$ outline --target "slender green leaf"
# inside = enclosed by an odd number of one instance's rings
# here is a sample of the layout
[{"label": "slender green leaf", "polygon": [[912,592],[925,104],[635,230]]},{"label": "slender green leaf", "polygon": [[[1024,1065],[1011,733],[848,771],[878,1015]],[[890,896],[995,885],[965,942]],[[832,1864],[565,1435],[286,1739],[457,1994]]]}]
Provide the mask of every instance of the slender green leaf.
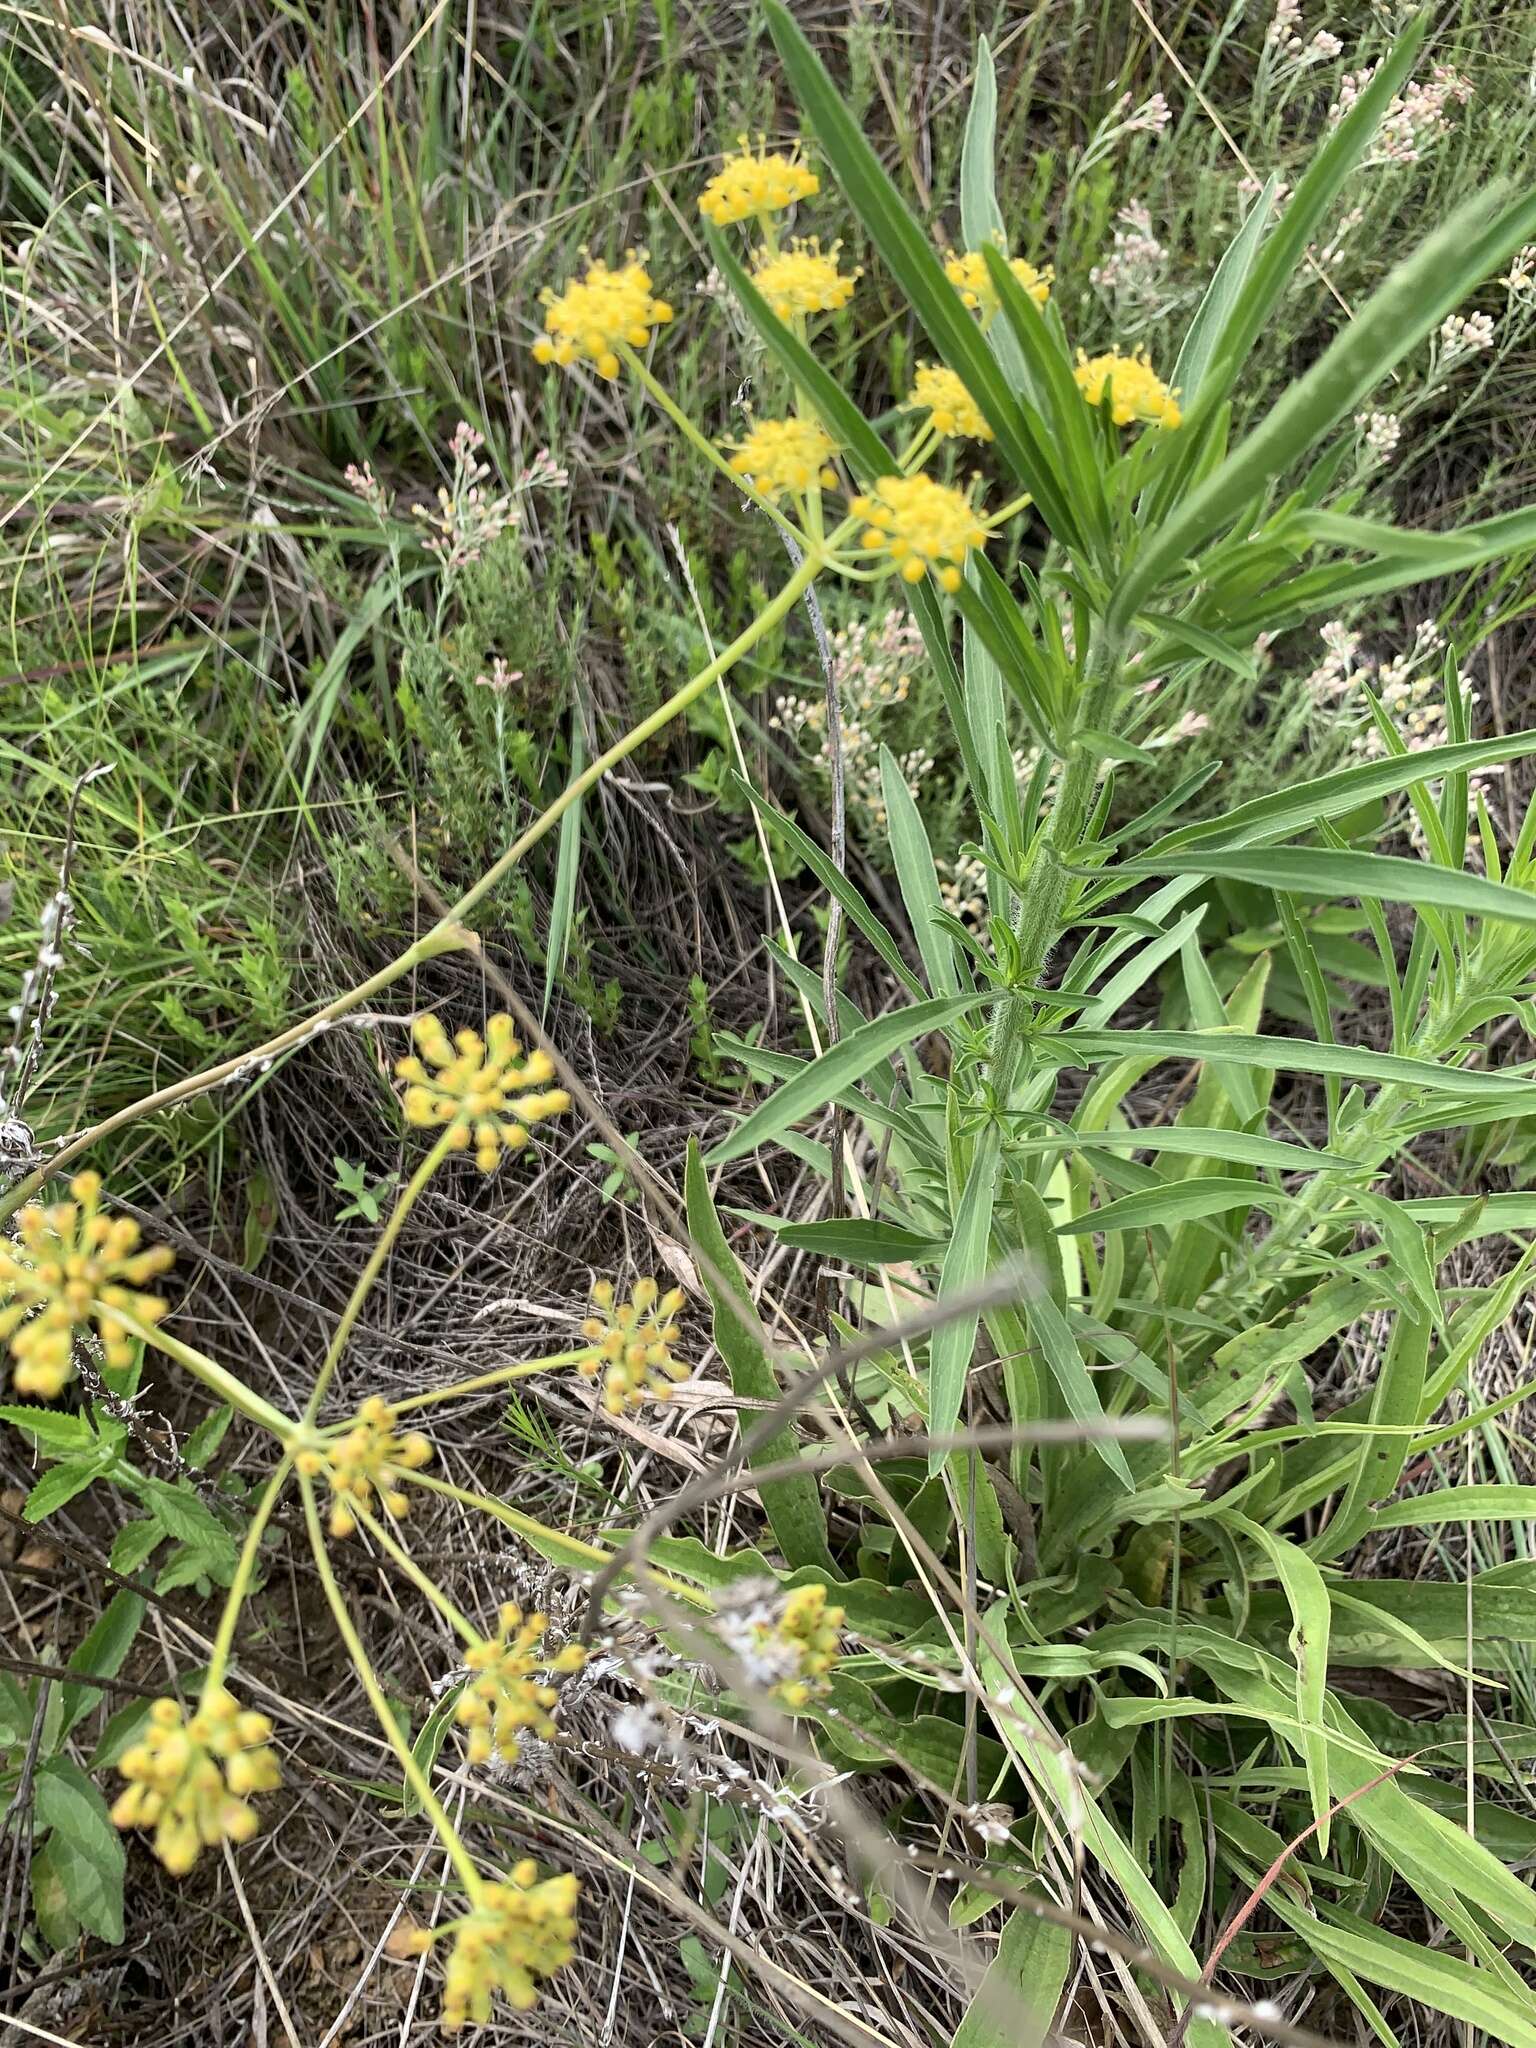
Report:
[{"label": "slender green leaf", "polygon": [[[685,1170],[685,1200],[689,1233],[700,1255],[701,1276],[713,1308],[715,1342],[729,1371],[734,1392],[744,1400],[772,1404],[782,1391],[742,1274],[720,1225],[696,1140],[690,1139]],[[807,1474],[763,1481],[760,1496],[778,1545],[790,1566],[810,1565],[839,1576],[828,1547],[825,1516],[815,1476]],[[765,1466],[797,1458],[799,1450],[792,1430],[786,1427],[756,1453],[753,1465]]]},{"label": "slender green leaf", "polygon": [[707,1156],[713,1166],[755,1151],[841,1094],[880,1060],[930,1032],[940,1030],[983,999],[979,994],[921,1002],[872,1020],[802,1066],[782,1086],[746,1116]]},{"label": "slender green leaf", "polygon": [[1198,875],[1238,881],[1315,898],[1354,898],[1430,905],[1493,921],[1536,925],[1536,894],[1425,860],[1331,849],[1271,847],[1249,853],[1220,850],[1204,853],[1149,856],[1120,863],[1120,875]]},{"label": "slender green leaf", "polygon": [[[1040,1053],[1054,1047],[1063,1059],[1079,1058],[1090,1062],[1138,1055],[1235,1063],[1253,1068],[1318,1075],[1330,1073],[1365,1082],[1421,1089],[1428,1093],[1467,1095],[1490,1093],[1511,1097],[1510,1072],[1497,1073],[1449,1067],[1433,1061],[1311,1041],[1233,1032],[1095,1029],[1062,1031],[1036,1041]],[[1530,1105],[1536,1110],[1536,1081],[1531,1081]]]},{"label": "slender green leaf", "polygon": [[1141,550],[1111,597],[1111,616],[1130,619],[1169,576],[1225,523],[1237,517],[1264,486],[1300,458],[1476,286],[1536,231],[1536,194],[1507,206],[1507,188],[1496,186],[1473,194],[1400,263],[1311,368],[1295,382],[1210,477],[1194,489]]}]

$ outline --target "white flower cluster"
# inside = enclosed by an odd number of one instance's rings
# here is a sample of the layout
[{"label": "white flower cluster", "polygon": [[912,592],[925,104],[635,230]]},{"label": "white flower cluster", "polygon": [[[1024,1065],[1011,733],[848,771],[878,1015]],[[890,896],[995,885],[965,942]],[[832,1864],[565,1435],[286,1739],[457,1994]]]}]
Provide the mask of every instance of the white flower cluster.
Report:
[{"label": "white flower cluster", "polygon": [[[1452,106],[1468,104],[1473,94],[1470,82],[1451,65],[1438,64],[1427,82],[1412,81],[1390,102],[1376,135],[1369,164],[1416,162],[1450,130]],[[1368,86],[1377,66],[1372,65],[1344,74],[1328,116],[1335,124],[1347,114]]]},{"label": "white flower cluster", "polygon": [[1133,107],[1133,95],[1127,91],[1117,101],[1111,115],[1115,134],[1123,134],[1136,132],[1161,133],[1172,120],[1171,110],[1163,93],[1156,92],[1138,106]]},{"label": "white flower cluster", "polygon": [[[1307,687],[1320,703],[1343,704],[1367,680],[1412,752],[1447,744],[1447,730],[1442,681],[1445,636],[1431,619],[1419,624],[1412,645],[1403,653],[1381,662],[1361,652],[1361,635],[1335,620],[1323,626],[1321,634],[1325,651],[1323,662],[1306,678]],[[1380,758],[1387,749],[1373,721],[1366,723],[1354,740],[1355,750],[1370,758]],[[1471,680],[1464,673],[1458,680],[1465,691]]]},{"label": "white flower cluster", "polygon": [[1355,415],[1355,425],[1361,436],[1363,454],[1367,462],[1374,465],[1383,465],[1390,462],[1400,442],[1402,430],[1401,422],[1397,415],[1380,411],[1364,411]]},{"label": "white flower cluster", "polygon": [[[831,635],[832,671],[840,712],[840,732],[847,803],[878,829],[887,823],[879,767],[879,714],[908,700],[912,684],[912,667],[924,657],[920,631],[907,612],[893,607],[876,625],[861,620]],[[833,760],[825,694],[777,696],[769,727],[808,743],[817,761],[830,773]],[[915,794],[935,762],[926,749],[918,748],[899,758],[903,777]]]},{"label": "white flower cluster", "polygon": [[939,878],[939,892],[944,908],[962,922],[974,928],[982,928],[988,917],[987,877],[985,864],[978,856],[961,853],[950,865],[948,874]]},{"label": "white flower cluster", "polygon": [[1328,29],[1317,30],[1309,40],[1303,32],[1300,0],[1277,0],[1265,36],[1265,43],[1277,52],[1284,65],[1298,67],[1333,60],[1342,53],[1342,40]]},{"label": "white flower cluster", "polygon": [[1520,249],[1512,260],[1510,269],[1501,280],[1511,298],[1522,297],[1536,289],[1536,244],[1527,244]]},{"label": "white flower cluster", "polygon": [[1090,271],[1090,280],[1097,288],[1125,299],[1142,300],[1155,298],[1168,254],[1153,232],[1149,209],[1135,202],[1119,210],[1110,254]]},{"label": "white flower cluster", "polygon": [[1452,314],[1442,323],[1438,331],[1441,363],[1448,364],[1463,356],[1473,354],[1492,347],[1495,338],[1494,321],[1490,314],[1482,312],[1469,315]]}]

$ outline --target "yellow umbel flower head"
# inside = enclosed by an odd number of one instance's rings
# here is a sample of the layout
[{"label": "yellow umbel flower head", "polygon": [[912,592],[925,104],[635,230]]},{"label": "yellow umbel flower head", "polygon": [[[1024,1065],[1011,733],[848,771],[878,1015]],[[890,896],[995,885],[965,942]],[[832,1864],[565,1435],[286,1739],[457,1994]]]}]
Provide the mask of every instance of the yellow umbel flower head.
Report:
[{"label": "yellow umbel flower head", "polygon": [[618,1301],[613,1284],[603,1281],[593,1287],[592,1300],[595,1313],[582,1323],[582,1334],[596,1347],[578,1368],[589,1379],[603,1373],[603,1406],[611,1415],[642,1406],[649,1399],[664,1401],[670,1397],[675,1384],[689,1377],[690,1368],[671,1353],[679,1332],[674,1318],[684,1303],[683,1289],[675,1288],[662,1295],[654,1278],[638,1279],[627,1301]]},{"label": "yellow umbel flower head", "polygon": [[1170,390],[1152,370],[1144,349],[1129,356],[1111,353],[1089,358],[1080,349],[1074,374],[1078,386],[1088,403],[1098,409],[1108,390],[1112,421],[1120,428],[1138,422],[1176,429],[1183,419],[1175,391]]},{"label": "yellow umbel flower head", "polygon": [[153,1830],[153,1851],[169,1872],[180,1877],[191,1869],[202,1847],[249,1840],[258,1830],[259,1819],[249,1797],[279,1787],[282,1775],[276,1754],[268,1745],[273,1726],[265,1714],[243,1710],[225,1688],[215,1687],[206,1692],[190,1719],[175,1699],[159,1698],[151,1707],[144,1737],[125,1751],[117,1767],[127,1784],[110,1811],[118,1828]]},{"label": "yellow umbel flower head", "polygon": [[860,270],[842,274],[838,266],[838,243],[823,253],[817,239],[797,240],[780,253],[761,252],[750,274],[777,317],[786,322],[795,316],[839,310],[849,302]]},{"label": "yellow umbel flower head", "polygon": [[62,1392],[73,1374],[73,1338],[80,1327],[94,1323],[107,1367],[120,1369],[132,1362],[132,1340],[118,1317],[121,1311],[150,1326],[168,1312],[164,1299],[136,1291],[173,1264],[173,1253],[163,1246],[139,1251],[140,1231],[131,1218],[106,1216],[100,1209],[101,1179],[95,1172],[82,1172],[71,1181],[69,1202],[24,1207],[15,1218],[15,1240],[0,1236],[0,1340],[8,1341],[15,1365],[13,1380],[16,1391],[50,1400]]},{"label": "yellow umbel flower head", "polygon": [[737,1603],[725,1603],[718,1614],[722,1638],[738,1659],[745,1678],[790,1711],[798,1711],[827,1690],[828,1678],[838,1659],[844,1609],[828,1605],[826,1588],[812,1583],[789,1592],[781,1601],[767,1601],[745,1588],[738,1589]]},{"label": "yellow umbel flower head", "polygon": [[546,337],[534,344],[535,361],[567,366],[584,357],[592,361],[602,378],[615,379],[621,367],[616,348],[621,343],[637,349],[647,346],[654,328],[673,320],[673,307],[652,295],[652,279],[638,255],[631,250],[625,263],[613,271],[601,260],[590,260],[584,277],[569,284],[563,293],[542,292]]},{"label": "yellow umbel flower head", "polygon": [[916,583],[931,569],[945,591],[959,590],[966,553],[985,544],[986,528],[965,493],[920,475],[886,477],[875,482],[870,493],[850,499],[849,512],[869,522],[863,537],[863,547],[888,552],[905,580]]},{"label": "yellow umbel flower head", "polygon": [[992,429],[958,374],[944,366],[921,364],[918,368],[912,390],[903,408],[907,410],[927,409],[936,432],[943,438],[970,438],[985,442],[993,439]]},{"label": "yellow umbel flower head", "polygon": [[432,1014],[418,1018],[411,1028],[418,1053],[398,1062],[396,1075],[407,1083],[401,1107],[408,1122],[421,1127],[448,1125],[454,1149],[467,1149],[473,1141],[478,1167],[489,1173],[503,1154],[525,1146],[532,1123],[570,1110],[570,1097],[564,1089],[546,1087],[556,1071],[548,1054],[537,1048],[524,1057],[510,1017],[499,1013],[488,1020],[485,1039],[472,1029],[461,1030],[451,1042],[441,1022]]},{"label": "yellow umbel flower head", "polygon": [[357,1525],[356,1508],[369,1509],[376,1494],[386,1514],[396,1520],[406,1516],[410,1500],[402,1482],[405,1474],[422,1469],[433,1456],[428,1438],[418,1432],[397,1435],[398,1414],[382,1397],[372,1396],[362,1404],[349,1430],[322,1446],[303,1449],[296,1459],[297,1468],[307,1476],[326,1474],[335,1497],[329,1519],[330,1535],[341,1541],[353,1535]]},{"label": "yellow umbel flower head", "polygon": [[762,218],[782,211],[819,191],[819,178],[795,156],[767,152],[765,140],[760,137],[758,153],[753,152],[745,135],[738,137],[739,150],[724,157],[720,171],[708,182],[698,202],[700,213],[720,228],[749,218]]},{"label": "yellow umbel flower head", "polygon": [[483,1883],[470,1913],[435,1930],[416,1929],[410,1944],[420,1953],[444,1935],[453,1943],[446,1970],[441,2025],[444,2032],[458,2032],[470,2021],[485,2025],[491,2018],[493,1993],[502,1992],[514,2008],[525,2012],[536,2003],[540,1980],[549,1977],[572,1959],[576,1935],[577,1879],[568,1873],[538,1882],[536,1863],[527,1859],[514,1867],[509,1883]]},{"label": "yellow umbel flower head", "polygon": [[472,1676],[457,1702],[456,1720],[469,1730],[467,1750],[470,1763],[484,1764],[494,1755],[511,1764],[518,1757],[520,1733],[527,1730],[546,1740],[553,1732],[558,1689],[536,1674],[565,1675],[581,1669],[587,1658],[582,1645],[571,1642],[551,1657],[542,1646],[549,1619],[542,1613],[525,1614],[511,1602],[501,1608],[496,1636],[469,1647],[464,1660]]},{"label": "yellow umbel flower head", "polygon": [[[958,289],[963,302],[968,308],[979,313],[984,328],[1001,308],[982,250],[973,250],[947,258],[944,264],[945,274]],[[1023,258],[1013,258],[1008,266],[1028,296],[1039,306],[1044,306],[1050,297],[1051,269],[1039,270]]]},{"label": "yellow umbel flower head", "polygon": [[838,480],[828,463],[836,452],[836,445],[818,421],[798,418],[757,422],[736,448],[729,465],[733,471],[747,478],[765,496],[776,497],[786,492],[802,496],[814,486],[833,488]]}]

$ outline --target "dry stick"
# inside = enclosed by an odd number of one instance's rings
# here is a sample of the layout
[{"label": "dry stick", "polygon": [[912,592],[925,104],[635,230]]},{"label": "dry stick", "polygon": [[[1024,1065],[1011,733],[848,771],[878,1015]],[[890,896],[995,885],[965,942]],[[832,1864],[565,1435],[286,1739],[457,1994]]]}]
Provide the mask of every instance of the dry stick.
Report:
[{"label": "dry stick", "polygon": [[[1246,1899],[1229,1918],[1202,1970],[1201,1984],[1209,1987],[1223,1954],[1276,1883],[1286,1863],[1318,1829],[1320,1819],[1315,1818],[1277,1855]],[[1357,1800],[1393,1776],[1425,1752],[1420,1751],[1399,1760],[1331,1806],[1327,1817],[1330,1821]],[[1169,2038],[1166,2048],[1180,2048],[1197,2008],[1197,1999],[1192,1997]]]},{"label": "dry stick", "polygon": [[853,1463],[861,1465],[920,1457],[931,1451],[954,1452],[1010,1448],[1021,1443],[1077,1443],[1106,1440],[1143,1442],[1166,1439],[1167,1429],[1152,1417],[1103,1418],[1092,1422],[1048,1418],[1028,1425],[988,1424],[947,1435],[934,1435],[924,1432],[883,1437],[875,1442],[803,1453],[744,1471],[738,1469],[701,1474],[693,1483],[698,1490],[692,1505],[700,1506],[737,1492],[749,1491],[776,1480],[829,1471]]},{"label": "dry stick", "polygon": [[[582,1640],[590,1641],[597,1630],[604,1598],[620,1576],[643,1560],[652,1540],[706,1498],[718,1477],[737,1471],[777,1437],[818,1388],[867,1358],[926,1335],[949,1322],[1018,1300],[1034,1276],[1026,1261],[1007,1261],[981,1284],[845,1346],[835,1348],[764,1411],[756,1423],[722,1454],[714,1474],[700,1474],[650,1513],[590,1585],[581,1631]],[[851,1444],[847,1455],[857,1461],[861,1448]]]}]

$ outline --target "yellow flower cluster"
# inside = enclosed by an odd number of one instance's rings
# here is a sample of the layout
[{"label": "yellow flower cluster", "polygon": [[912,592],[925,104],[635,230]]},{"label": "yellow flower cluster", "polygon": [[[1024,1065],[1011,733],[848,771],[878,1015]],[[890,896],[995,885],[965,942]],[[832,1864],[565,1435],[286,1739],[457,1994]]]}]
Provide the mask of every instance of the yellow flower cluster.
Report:
[{"label": "yellow flower cluster", "polygon": [[720,171],[709,181],[699,199],[699,213],[720,227],[751,218],[762,218],[785,210],[801,199],[813,196],[819,189],[819,178],[795,157],[768,151],[761,137],[758,154],[753,152],[745,135],[738,137],[739,151],[725,156]]},{"label": "yellow flower cluster", "polygon": [[763,494],[772,498],[788,492],[801,496],[817,485],[831,489],[837,484],[835,472],[827,465],[836,452],[836,445],[817,420],[791,418],[757,422],[742,441],[737,443],[729,467],[746,478]]},{"label": "yellow flower cluster", "polygon": [[797,240],[783,251],[760,253],[750,275],[779,320],[842,309],[852,297],[859,270],[844,274],[838,267],[838,245],[823,253],[817,238]]},{"label": "yellow flower cluster", "polygon": [[994,439],[992,430],[958,373],[943,366],[922,364],[918,368],[912,390],[905,404],[907,410],[928,410],[934,430],[943,438],[970,438],[985,442]]},{"label": "yellow flower cluster", "polygon": [[[973,250],[948,258],[944,263],[945,274],[957,288],[964,304],[981,315],[983,326],[987,325],[1000,309],[1000,302],[981,250]],[[1039,271],[1022,257],[1009,260],[1009,268],[1029,297],[1039,306],[1044,306],[1050,297],[1051,270]]]},{"label": "yellow flower cluster", "polygon": [[335,1497],[329,1520],[330,1535],[340,1541],[352,1536],[357,1526],[356,1508],[369,1509],[376,1494],[389,1517],[402,1519],[408,1511],[409,1498],[401,1483],[401,1475],[424,1468],[433,1455],[427,1437],[415,1431],[402,1436],[396,1434],[397,1412],[380,1396],[365,1400],[348,1432],[321,1447],[300,1451],[295,1464],[309,1477],[325,1472]]},{"label": "yellow flower cluster", "polygon": [[[538,1980],[549,1977],[572,1959],[576,1935],[577,1879],[568,1873],[538,1882],[535,1862],[526,1859],[514,1868],[509,1882],[483,1884],[470,1913],[436,1931],[451,1938],[452,1946],[445,1976],[442,2031],[459,2032],[470,2020],[483,2025],[491,2019],[493,1993],[502,1991],[514,2008],[525,2012],[537,2002]],[[429,1948],[436,1937],[431,1930],[419,1929],[410,1943],[419,1952]]]},{"label": "yellow flower cluster", "polygon": [[1129,356],[1111,353],[1088,358],[1080,349],[1074,374],[1078,386],[1088,403],[1098,409],[1108,391],[1112,421],[1120,428],[1138,422],[1169,428],[1179,427],[1182,417],[1175,392],[1170,390],[1152,370],[1144,349]]},{"label": "yellow flower cluster", "polygon": [[580,1363],[581,1374],[592,1379],[603,1372],[603,1406],[612,1415],[641,1406],[650,1398],[663,1401],[670,1397],[674,1384],[688,1378],[690,1368],[671,1354],[679,1333],[674,1319],[685,1299],[681,1287],[662,1295],[654,1278],[637,1280],[628,1301],[618,1302],[613,1284],[600,1281],[593,1289],[594,1314],[582,1323],[582,1334],[595,1345],[594,1352]]},{"label": "yellow flower cluster", "polygon": [[250,1796],[277,1788],[282,1780],[276,1753],[267,1745],[273,1726],[265,1714],[242,1710],[229,1692],[217,1686],[206,1693],[190,1720],[173,1698],[159,1698],[152,1705],[144,1738],[126,1749],[117,1767],[127,1784],[110,1811],[118,1828],[154,1830],[154,1853],[172,1875],[186,1875],[203,1847],[250,1840],[260,1826]]},{"label": "yellow flower cluster", "polygon": [[488,1173],[504,1154],[526,1145],[532,1123],[570,1110],[570,1097],[564,1089],[546,1087],[556,1071],[548,1054],[537,1048],[524,1058],[511,1018],[501,1013],[489,1018],[484,1041],[474,1029],[461,1030],[451,1042],[441,1022],[430,1013],[414,1021],[413,1036],[418,1052],[399,1061],[395,1072],[406,1085],[402,1107],[407,1121],[421,1127],[448,1125],[454,1149],[467,1149],[473,1141],[478,1167]]},{"label": "yellow flower cluster", "polygon": [[868,522],[862,545],[890,554],[904,580],[916,583],[930,569],[947,592],[959,590],[966,553],[985,544],[986,530],[966,494],[919,474],[881,478],[869,493],[850,500],[850,512]]},{"label": "yellow flower cluster", "polygon": [[72,1376],[74,1335],[81,1326],[94,1322],[107,1367],[123,1368],[132,1361],[132,1342],[119,1317],[127,1313],[146,1326],[158,1322],[168,1310],[164,1299],[136,1291],[173,1264],[173,1254],[163,1246],[139,1251],[140,1231],[131,1218],[106,1216],[100,1209],[101,1179],[95,1172],[82,1172],[70,1182],[70,1201],[47,1206],[28,1205],[17,1214],[15,1240],[0,1236],[0,1340],[7,1341],[15,1364],[15,1391],[50,1400],[62,1392]]},{"label": "yellow flower cluster", "polygon": [[612,270],[601,260],[590,260],[585,275],[558,295],[547,289],[542,295],[546,336],[533,346],[535,361],[569,366],[580,359],[589,359],[604,379],[615,379],[620,371],[619,345],[640,349],[648,344],[653,329],[672,320],[674,311],[668,303],[653,296],[651,276],[633,250],[624,264]]},{"label": "yellow flower cluster", "polygon": [[791,1711],[803,1707],[826,1688],[827,1680],[838,1658],[844,1609],[828,1605],[826,1588],[812,1583],[789,1592],[775,1625],[758,1630],[763,1649],[792,1658],[792,1669],[771,1688],[772,1695]]},{"label": "yellow flower cluster", "polygon": [[540,1671],[561,1676],[581,1669],[587,1658],[582,1646],[572,1642],[550,1657],[542,1646],[549,1619],[542,1613],[525,1614],[512,1602],[501,1607],[496,1636],[471,1646],[464,1659],[472,1675],[455,1708],[458,1722],[469,1730],[467,1750],[470,1763],[484,1764],[494,1755],[509,1763],[518,1757],[520,1734],[526,1729],[545,1739],[554,1729],[552,1710],[558,1699],[557,1688],[533,1675]]}]

